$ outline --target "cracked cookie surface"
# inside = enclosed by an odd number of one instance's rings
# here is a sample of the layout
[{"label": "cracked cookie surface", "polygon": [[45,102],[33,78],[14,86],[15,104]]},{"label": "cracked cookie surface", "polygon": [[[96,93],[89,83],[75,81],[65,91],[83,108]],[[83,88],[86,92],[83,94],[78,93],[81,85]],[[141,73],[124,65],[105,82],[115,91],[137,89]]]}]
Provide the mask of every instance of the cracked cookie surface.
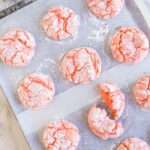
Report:
[{"label": "cracked cookie surface", "polygon": [[46,75],[42,73],[34,73],[27,75],[20,83],[17,91],[18,93],[19,99],[22,104],[25,108],[29,108],[31,109],[38,108],[47,104],[52,101],[53,95],[54,97],[55,90],[53,82],[50,77],[51,76]]},{"label": "cracked cookie surface", "polygon": [[126,139],[122,142],[121,143],[116,149],[117,150],[150,150],[150,146],[144,141],[140,139],[136,138],[128,138],[130,139]]},{"label": "cracked cookie surface", "polygon": [[77,48],[69,51],[64,57],[62,61],[61,68],[63,74],[65,78],[74,83],[87,83],[98,78],[101,72],[101,61],[99,56],[96,51],[90,48],[86,47],[80,47],[82,48]]},{"label": "cracked cookie surface", "polygon": [[6,33],[0,40],[0,57],[3,61],[5,64],[18,67],[21,67],[29,64],[31,60],[34,55],[34,49],[36,44],[35,43],[34,37],[27,31],[23,31],[25,30],[21,29],[17,28],[19,29],[13,29]]},{"label": "cracked cookie surface", "polygon": [[93,13],[94,14],[98,17],[104,19],[109,19],[117,15],[121,10],[124,4],[124,0],[87,0],[88,5]]},{"label": "cracked cookie surface", "polygon": [[54,121],[52,122],[45,128],[43,136],[43,141],[45,145],[45,147],[49,150],[75,150],[77,147],[79,143],[80,137],[78,129],[75,125],[65,120],[57,120],[59,121]]},{"label": "cracked cookie surface", "polygon": [[150,111],[150,75],[145,75],[140,78],[138,80],[134,88],[134,93],[136,101],[139,105],[140,107],[146,110]]},{"label": "cracked cookie surface", "polygon": [[65,39],[69,37],[74,35],[77,30],[79,25],[79,21],[77,17],[77,16],[72,9],[62,6],[55,6],[48,10],[48,11],[44,16],[42,22],[42,23],[44,30],[48,37],[56,40],[60,40]]},{"label": "cracked cookie surface", "polygon": [[88,115],[88,122],[89,126],[95,135],[99,136],[100,138],[104,140],[117,138],[118,137],[122,135],[124,131],[124,129],[121,123],[119,123],[115,120],[111,120],[108,116],[105,109],[101,109],[101,108],[95,105],[93,105],[90,110],[89,114]]},{"label": "cracked cookie surface", "polygon": [[130,64],[136,63],[143,60],[147,55],[149,50],[149,42],[147,38],[143,32],[136,28],[130,27],[126,28],[125,27],[118,29],[116,33],[114,35],[111,40],[111,49],[113,57],[119,62],[122,62]]},{"label": "cracked cookie surface", "polygon": [[120,118],[125,108],[125,97],[124,95],[117,85],[113,83],[109,82],[104,82],[99,84],[100,92],[102,96],[102,99],[107,106],[111,112],[113,117],[114,120],[115,118],[115,120]]}]

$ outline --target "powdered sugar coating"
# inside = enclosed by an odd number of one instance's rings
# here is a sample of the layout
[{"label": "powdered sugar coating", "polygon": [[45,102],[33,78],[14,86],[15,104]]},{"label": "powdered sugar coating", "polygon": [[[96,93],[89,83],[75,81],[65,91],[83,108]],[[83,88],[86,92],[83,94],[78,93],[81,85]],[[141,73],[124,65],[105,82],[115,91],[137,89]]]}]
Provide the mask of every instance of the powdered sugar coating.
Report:
[{"label": "powdered sugar coating", "polygon": [[95,50],[92,49],[87,47],[80,47],[82,48],[77,48],[69,51],[64,57],[62,61],[62,63],[61,68],[64,76],[70,81],[74,83],[86,83],[96,79],[97,78],[98,78],[101,72],[101,62],[100,58]]},{"label": "powdered sugar coating", "polygon": [[59,121],[54,121],[52,122],[45,128],[43,136],[43,141],[45,145],[45,147],[49,150],[75,150],[77,147],[79,143],[80,137],[79,132],[76,126],[69,122],[64,120],[57,120]]},{"label": "powdered sugar coating", "polygon": [[49,10],[48,11],[44,16],[42,23],[44,30],[48,37],[59,40],[65,39],[71,36],[76,32],[79,25],[79,21],[75,13],[69,8],[62,6],[56,6],[54,7],[53,7]]},{"label": "powdered sugar coating", "polygon": [[55,92],[55,90],[53,82],[50,77],[50,76],[40,73],[32,73],[25,77],[20,83],[17,91],[19,96],[19,98],[22,104],[25,108],[31,108],[29,109],[38,108],[45,105],[50,102],[51,102]]},{"label": "powdered sugar coating", "polygon": [[143,32],[136,28],[131,27],[127,27],[127,28],[124,27],[119,29],[118,30],[114,35],[112,38],[111,43],[111,48],[113,56],[117,61],[122,62],[128,63],[131,64],[136,63],[143,60],[146,56],[148,54],[149,48],[149,42],[147,38]]},{"label": "powdered sugar coating", "polygon": [[88,5],[91,9],[91,10],[93,13],[94,14],[98,17],[104,19],[109,19],[117,15],[121,10],[124,4],[124,0],[87,0]]},{"label": "powdered sugar coating", "polygon": [[103,140],[116,138],[122,135],[124,130],[122,124],[121,124],[114,120],[112,120],[108,117],[106,112],[105,109],[102,109],[98,107],[95,105],[93,105],[88,115],[88,122],[89,126],[93,132],[95,134],[101,138],[102,140],[103,138]]},{"label": "powdered sugar coating", "polygon": [[34,49],[36,44],[35,43],[34,37],[28,32],[23,30],[24,29],[13,29],[11,30],[5,34],[4,35],[0,40],[0,57],[6,65],[7,64],[13,66],[21,67],[29,64],[31,60],[34,55]]},{"label": "powdered sugar coating", "polygon": [[116,84],[109,82],[103,82],[105,83],[101,83],[99,84],[100,90],[100,92],[102,96],[103,100],[107,106],[110,110],[112,114],[114,119],[116,119],[120,118],[125,108],[125,97],[123,93],[121,91]]},{"label": "powdered sugar coating", "polygon": [[128,138],[130,139],[126,139],[115,149],[118,150],[150,150],[150,146],[144,141],[140,139],[136,138]]},{"label": "powdered sugar coating", "polygon": [[150,111],[150,74],[147,75],[143,76],[137,81],[137,82],[134,88],[134,93],[136,101],[140,106],[142,108],[146,110]]}]

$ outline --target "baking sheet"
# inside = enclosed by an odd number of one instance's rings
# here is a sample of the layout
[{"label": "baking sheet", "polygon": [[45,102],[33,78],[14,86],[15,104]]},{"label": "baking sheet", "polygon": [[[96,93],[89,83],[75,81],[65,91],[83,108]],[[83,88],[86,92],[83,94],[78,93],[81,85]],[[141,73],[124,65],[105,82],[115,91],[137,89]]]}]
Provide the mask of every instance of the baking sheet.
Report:
[{"label": "baking sheet", "polygon": [[[66,0],[62,0],[60,4],[60,0],[50,1],[39,0],[28,6],[5,18],[0,21],[0,28],[1,26],[0,37],[9,29],[15,27],[21,27],[31,32],[35,37],[37,44],[35,56],[33,60],[29,66],[22,68],[12,68],[0,62],[0,82],[11,106],[14,111],[32,149],[42,149],[39,136],[41,130],[49,121],[54,119],[65,118],[73,113],[74,116],[79,113],[77,110],[86,109],[87,106],[99,98],[99,95],[96,89],[96,85],[99,80],[108,80],[106,79],[115,80],[119,85],[123,78],[126,82],[129,73],[130,69],[138,70],[141,75],[145,71],[149,71],[150,69],[147,65],[150,65],[149,59],[144,60],[142,63],[130,66],[117,63],[112,57],[108,48],[108,40],[112,33],[120,26],[137,26],[142,29],[149,38],[149,31],[144,20],[132,1],[126,0],[126,5],[118,16],[108,21],[100,21],[92,15],[87,5],[85,0],[74,0],[70,1]],[[102,70],[103,72],[99,79],[91,84],[75,86],[63,78],[59,70],[59,64],[63,55],[69,50],[81,46],[89,46],[97,50],[102,60]],[[52,103],[38,110],[24,110],[18,101],[18,98],[16,94],[16,89],[19,82],[25,75],[35,71],[40,71],[50,75],[54,81],[56,89],[56,95]],[[48,39],[43,32],[40,22],[43,15],[49,8],[56,5],[64,5],[72,8],[80,18],[81,24],[78,33],[75,38],[65,40],[62,42],[58,42]],[[71,117],[75,122],[80,129],[86,124],[84,123],[82,127],[80,120],[86,118]],[[91,134],[91,142],[87,141],[90,147],[97,137],[92,138],[92,132]],[[97,144],[103,147],[104,142],[98,140]],[[130,83],[134,81],[137,74],[133,74],[135,75],[131,78]],[[148,113],[144,119],[149,118]],[[139,69],[139,65],[141,69],[146,69],[142,71]],[[111,141],[108,146],[112,146]],[[120,71],[119,75],[116,71]],[[132,108],[136,108],[134,104]],[[139,123],[141,121],[135,120]],[[138,109],[140,114],[141,110]],[[124,67],[126,68],[126,73],[124,68]],[[76,95],[75,99],[73,95]],[[66,106],[68,111],[66,111]]]},{"label": "baking sheet", "polygon": [[[16,117],[19,121],[21,126],[24,130],[24,132],[29,142],[32,149],[35,150],[39,150],[43,149],[43,145],[41,141],[41,137],[43,129],[50,121],[57,119],[66,119],[72,122],[79,128],[81,139],[79,146],[77,150],[100,150],[98,149],[105,150],[110,150],[111,148],[116,146],[116,144],[125,138],[135,136],[143,139],[150,144],[149,131],[150,122],[148,120],[150,116],[150,113],[139,108],[134,99],[133,92],[133,87],[137,79],[141,76],[145,74],[149,74],[150,70],[148,66],[150,63],[150,53],[147,58],[142,62],[135,65],[130,66],[126,65],[118,65],[102,73],[100,78],[92,83],[87,85],[74,87],[60,94],[54,98],[54,102],[48,105],[44,108],[34,111],[29,110],[21,113]],[[87,117],[89,109],[92,104],[101,102],[101,99],[98,88],[97,83],[107,81],[105,80],[117,83],[118,85],[125,94],[126,98],[126,106],[125,111],[119,121],[123,123],[124,127],[124,134],[120,137],[116,139],[112,140],[108,140],[104,141],[99,139],[98,137],[94,135],[88,127],[87,121]],[[36,116],[41,116],[40,118]]]},{"label": "baking sheet", "polygon": [[[8,86],[11,97],[9,101],[16,115],[17,114],[25,110],[19,105],[16,95],[15,96],[16,88],[18,83],[23,77],[29,73],[36,71],[41,71],[45,73],[50,74],[55,84],[56,90],[56,94],[60,93],[73,86],[74,86],[63,78],[59,71],[59,67],[60,57],[69,50],[77,47],[84,46],[90,46],[95,49],[99,53],[102,60],[102,72],[118,64],[115,60],[111,58],[110,52],[108,48],[104,48],[107,44],[108,38],[107,33],[109,29],[108,35],[112,33],[116,28],[123,25],[128,26],[137,26],[136,22],[134,21],[133,17],[128,9],[124,7],[121,13],[115,18],[107,22],[101,21],[99,22],[90,12],[85,0],[73,0],[68,2],[68,0],[63,0],[63,5],[72,8],[77,14],[79,16],[82,23],[80,25],[79,31],[76,37],[72,39],[68,39],[62,42],[58,42],[48,39],[43,32],[42,27],[40,22],[45,12],[51,7],[60,3],[59,0],[53,1],[48,1],[40,0],[28,6],[5,18],[1,20],[0,25],[1,29],[0,34],[1,37],[8,29],[15,27],[20,27],[25,29],[31,32],[35,37],[37,45],[36,50],[35,56],[33,60],[29,66],[22,68],[12,68],[1,63],[0,64],[0,69],[3,70],[3,75],[6,79],[6,83],[5,86]],[[139,23],[142,29],[146,31],[144,23]],[[95,32],[98,32],[100,34],[99,36],[95,35]],[[106,36],[106,42],[104,40]],[[129,5],[127,0],[127,5]]]}]

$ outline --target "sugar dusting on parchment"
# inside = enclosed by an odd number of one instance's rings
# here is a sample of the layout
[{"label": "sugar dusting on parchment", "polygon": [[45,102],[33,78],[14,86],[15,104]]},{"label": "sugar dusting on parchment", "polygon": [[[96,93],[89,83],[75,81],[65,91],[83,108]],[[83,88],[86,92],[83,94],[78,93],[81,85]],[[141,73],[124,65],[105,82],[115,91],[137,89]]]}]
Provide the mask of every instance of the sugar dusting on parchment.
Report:
[{"label": "sugar dusting on parchment", "polygon": [[37,69],[38,72],[42,72],[51,76],[52,80],[54,81],[55,87],[57,94],[67,89],[71,86],[69,81],[64,78],[62,73],[61,72],[61,67],[60,69],[61,64],[61,60],[64,54],[61,54],[59,59],[56,61],[55,61],[51,58],[45,58],[40,64]]},{"label": "sugar dusting on parchment", "polygon": [[49,72],[54,73],[55,73],[58,67],[58,63],[56,63],[53,59],[49,58],[45,58],[40,64],[38,68],[37,67],[37,71],[42,72],[46,72],[44,71],[49,70]]},{"label": "sugar dusting on parchment", "polygon": [[93,32],[92,30],[91,35],[88,36],[88,40],[89,39],[96,42],[104,42],[105,39],[109,31],[109,27],[106,21],[104,21],[96,17],[91,13],[89,13],[89,15],[85,18],[87,18],[87,22],[91,22],[90,23],[93,27]]},{"label": "sugar dusting on parchment", "polygon": [[49,57],[44,59],[40,64],[37,69],[37,71],[41,72],[45,72],[45,71],[49,70],[50,73],[59,73],[57,72],[61,73],[60,72],[61,61],[63,57],[65,54],[63,53],[61,53],[57,61],[56,61],[51,58],[49,58]]},{"label": "sugar dusting on parchment", "polygon": [[60,65],[59,61],[57,62],[51,58],[47,57],[49,58],[45,58],[39,65],[37,69],[38,72],[42,72],[51,76],[53,80],[58,80],[61,79],[59,80],[63,79],[61,77],[60,69]]},{"label": "sugar dusting on parchment", "polygon": [[[110,59],[113,59],[109,56],[111,56],[110,51],[109,47],[108,49],[108,44],[106,38],[107,40],[110,31],[109,26],[107,22],[107,21],[100,19],[95,16],[91,13],[91,12],[86,15],[88,16],[85,16],[87,26],[92,26],[92,31],[88,33],[88,36],[87,37],[89,41],[89,47],[92,47],[98,44],[101,45],[100,49],[101,49],[100,53],[102,57],[102,61],[105,65],[106,66],[102,66],[104,70],[108,69],[110,66],[110,61],[111,63]],[[109,55],[107,54],[109,51]]]}]

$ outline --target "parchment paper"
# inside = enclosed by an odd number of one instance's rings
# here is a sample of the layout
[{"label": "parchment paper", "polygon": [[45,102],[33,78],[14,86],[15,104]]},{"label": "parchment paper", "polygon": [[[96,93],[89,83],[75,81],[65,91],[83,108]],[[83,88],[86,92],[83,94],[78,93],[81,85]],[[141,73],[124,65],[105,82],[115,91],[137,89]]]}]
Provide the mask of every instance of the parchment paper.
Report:
[{"label": "parchment paper", "polygon": [[[149,133],[149,129],[150,123],[149,121],[150,113],[143,110],[137,105],[134,99],[133,92],[133,88],[135,84],[137,79],[141,76],[145,74],[150,74],[150,69],[147,67],[150,62],[150,53],[146,60],[136,65],[131,66],[125,65],[119,65],[102,73],[100,78],[94,82],[90,84],[82,86],[77,86],[70,89],[56,96],[53,103],[39,110],[33,111],[29,110],[19,114],[17,117],[30,143],[32,148],[36,150],[41,150],[43,146],[41,142],[41,137],[43,129],[50,121],[57,119],[66,119],[74,123],[78,127],[80,131],[81,139],[80,144],[78,148],[80,150],[100,150],[98,149],[106,150],[110,150],[111,148],[116,146],[116,144],[125,138],[135,136],[143,139],[150,144]],[[97,84],[104,81],[109,81],[117,83],[118,85],[124,93],[126,97],[126,106],[125,111],[119,121],[123,123],[124,127],[124,135],[114,140],[110,140],[102,141],[92,133],[88,127],[87,121],[87,117],[90,106],[95,103],[100,103],[101,101]],[[41,116],[40,118],[36,116]],[[28,123],[28,125],[25,124]]]},{"label": "parchment paper", "polygon": [[[108,45],[109,38],[116,29],[121,26],[137,26],[146,33],[149,38],[148,29],[141,15],[130,1],[126,0],[126,5],[118,16],[106,22],[99,20],[92,15],[87,5],[85,0],[62,0],[61,2],[58,0],[49,1],[39,0],[0,21],[0,35],[2,35],[9,29],[15,27],[20,27],[29,31],[35,36],[36,42],[37,44],[35,56],[30,65],[23,68],[12,68],[0,62],[0,82],[11,106],[17,118],[32,149],[41,150],[42,146],[40,137],[43,129],[49,121],[60,118],[69,120],[77,125],[80,130],[81,141],[78,149],[90,149],[94,150],[99,149],[106,150],[111,148],[118,140],[114,140],[103,142],[91,133],[87,125],[86,119],[90,104],[98,100],[100,96],[97,87],[97,82],[107,80],[114,81],[119,84],[119,85],[127,95],[127,104],[125,116],[122,120],[125,125],[125,133],[118,141],[125,137],[137,135],[139,137],[143,138],[149,142],[148,133],[150,123],[146,120],[150,117],[149,113],[141,111],[134,101],[128,93],[128,90],[138,77],[146,72],[149,73],[150,69],[149,67],[150,63],[150,55],[142,62],[135,65],[126,65],[117,63],[112,57]],[[95,49],[100,55],[102,62],[102,73],[99,79],[96,81],[86,85],[73,85],[63,78],[59,70],[59,66],[62,56],[69,50],[81,46],[89,46]],[[54,81],[56,90],[56,95],[52,103],[38,110],[24,110],[19,103],[16,91],[17,86],[20,80],[26,75],[35,71],[40,71],[50,75]],[[62,42],[58,42],[48,39],[43,32],[40,22],[45,12],[51,7],[56,5],[62,5],[70,7],[76,12],[79,17],[81,22],[78,33],[74,38],[65,40]],[[129,93],[132,94],[132,89]]]}]

